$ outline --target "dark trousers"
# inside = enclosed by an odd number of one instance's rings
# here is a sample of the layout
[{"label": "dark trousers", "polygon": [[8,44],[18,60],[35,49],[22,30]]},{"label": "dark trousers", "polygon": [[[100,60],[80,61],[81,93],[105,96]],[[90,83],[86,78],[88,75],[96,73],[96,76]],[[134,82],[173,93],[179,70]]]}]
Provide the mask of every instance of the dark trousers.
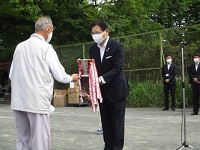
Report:
[{"label": "dark trousers", "polygon": [[165,104],[165,108],[167,108],[168,110],[169,106],[169,91],[170,91],[172,102],[172,103],[171,107],[174,108],[175,108],[175,97],[176,85],[174,84],[164,84],[164,90]]},{"label": "dark trousers", "polygon": [[193,111],[194,113],[198,113],[199,109],[199,104],[200,90],[200,84],[197,84],[195,83],[191,85],[192,87],[193,102]]},{"label": "dark trousers", "polygon": [[105,146],[104,150],[121,150],[123,149],[124,141],[124,132],[125,114],[125,99],[119,101],[114,103],[107,101],[104,97],[103,103],[101,103],[99,104],[100,108],[102,125],[103,130],[103,134],[105,145]]}]

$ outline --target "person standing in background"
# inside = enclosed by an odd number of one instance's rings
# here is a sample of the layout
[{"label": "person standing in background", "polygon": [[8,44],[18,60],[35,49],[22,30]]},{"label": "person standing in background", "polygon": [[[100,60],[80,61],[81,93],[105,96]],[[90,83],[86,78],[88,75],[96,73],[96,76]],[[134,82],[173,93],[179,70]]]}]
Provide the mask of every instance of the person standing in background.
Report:
[{"label": "person standing in background", "polygon": [[199,104],[200,90],[200,64],[199,66],[200,58],[200,54],[196,53],[193,55],[193,59],[194,63],[190,65],[189,69],[188,70],[189,78],[189,82],[191,85],[193,100],[193,113],[192,111],[191,115],[198,115],[199,108]]},{"label": "person standing in background", "polygon": [[124,143],[124,134],[125,112],[125,100],[129,93],[129,88],[124,69],[124,58],[125,60],[124,52],[124,48],[122,44],[116,41],[109,37],[109,30],[107,25],[104,20],[98,19],[92,23],[91,27],[92,31],[91,33],[92,37],[95,42],[90,48],[89,54],[91,59],[94,59],[96,64],[98,74],[100,82],[100,86],[102,94],[103,99],[103,103],[99,103],[102,124],[104,141],[105,142],[105,146],[104,150],[122,150]]},{"label": "person standing in background", "polygon": [[172,57],[171,55],[167,55],[165,56],[167,64],[163,65],[162,71],[162,75],[164,87],[164,92],[165,104],[165,108],[164,106],[163,111],[168,110],[169,110],[169,91],[170,91],[172,102],[172,106],[171,104],[172,111],[175,111],[175,100],[176,84],[176,77],[175,79],[177,72],[177,68],[175,64],[173,63],[172,62]]},{"label": "person standing in background", "polygon": [[18,44],[16,48],[14,53],[9,76],[11,80],[11,87],[12,91],[11,96],[11,108],[14,113],[14,119],[17,131],[17,135],[16,150],[50,150],[50,144],[51,140],[50,135],[50,125],[49,114],[51,111],[51,102],[53,98],[53,92],[54,78],[58,81],[63,83],[67,83],[78,80],[78,74],[67,75],[64,68],[61,64],[56,53],[51,44],[49,44],[53,34],[53,24],[50,18],[45,16],[38,19],[35,24],[35,33],[30,36],[30,38]]}]

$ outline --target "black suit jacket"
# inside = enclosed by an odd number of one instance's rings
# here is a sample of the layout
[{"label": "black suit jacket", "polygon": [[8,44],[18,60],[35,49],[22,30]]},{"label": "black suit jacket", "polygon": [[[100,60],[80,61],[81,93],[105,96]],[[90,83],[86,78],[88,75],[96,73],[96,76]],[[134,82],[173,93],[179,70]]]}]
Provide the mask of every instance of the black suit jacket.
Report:
[{"label": "black suit jacket", "polygon": [[101,86],[102,94],[103,98],[105,98],[106,97],[109,101],[114,102],[118,101],[125,98],[127,95],[128,97],[129,89],[128,84],[124,70],[124,48],[122,44],[110,38],[109,38],[104,54],[102,62],[101,63],[100,54],[100,50],[96,43],[93,44],[90,48],[90,53],[89,51],[90,58],[94,59],[96,64],[98,75],[103,77],[106,83]]},{"label": "black suit jacket", "polygon": [[[171,81],[168,83],[173,85],[176,84],[176,78],[175,77],[177,73],[177,68],[175,64],[173,63],[172,62],[168,71],[168,69],[167,64],[163,65],[162,72],[163,83],[166,84],[168,84],[164,81],[167,79],[168,79]],[[169,76],[166,76],[166,74],[169,74]]]},{"label": "black suit jacket", "polygon": [[190,84],[195,84],[195,82],[193,82],[193,78],[197,78],[200,82],[200,65],[199,63],[198,68],[196,72],[195,64],[191,64],[189,68],[188,67],[189,81]]}]

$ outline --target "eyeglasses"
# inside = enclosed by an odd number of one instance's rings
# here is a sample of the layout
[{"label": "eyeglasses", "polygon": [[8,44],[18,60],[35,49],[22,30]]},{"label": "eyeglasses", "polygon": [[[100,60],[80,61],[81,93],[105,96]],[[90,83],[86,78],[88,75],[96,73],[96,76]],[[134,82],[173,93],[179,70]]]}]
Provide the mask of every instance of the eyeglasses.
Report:
[{"label": "eyeglasses", "polygon": [[102,31],[98,31],[89,33],[91,34],[91,35],[104,33],[106,30]]}]

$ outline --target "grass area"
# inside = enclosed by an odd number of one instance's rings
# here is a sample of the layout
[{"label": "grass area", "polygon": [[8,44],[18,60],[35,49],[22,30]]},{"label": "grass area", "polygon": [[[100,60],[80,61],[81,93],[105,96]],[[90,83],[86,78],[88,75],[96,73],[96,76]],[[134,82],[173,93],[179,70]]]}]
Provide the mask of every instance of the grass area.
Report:
[{"label": "grass area", "polygon": [[[130,93],[128,97],[127,98],[127,106],[130,107],[164,107],[164,96],[163,85],[162,81],[148,81],[140,82],[138,81],[133,83],[129,82],[130,89]],[[176,107],[182,108],[183,106],[183,94],[182,82],[179,80],[177,80],[176,89]],[[188,82],[185,82],[185,95],[186,107],[192,105],[192,94],[191,89],[189,86]],[[171,104],[171,97],[169,94],[169,100]],[[170,103],[169,106],[171,105]]]}]

